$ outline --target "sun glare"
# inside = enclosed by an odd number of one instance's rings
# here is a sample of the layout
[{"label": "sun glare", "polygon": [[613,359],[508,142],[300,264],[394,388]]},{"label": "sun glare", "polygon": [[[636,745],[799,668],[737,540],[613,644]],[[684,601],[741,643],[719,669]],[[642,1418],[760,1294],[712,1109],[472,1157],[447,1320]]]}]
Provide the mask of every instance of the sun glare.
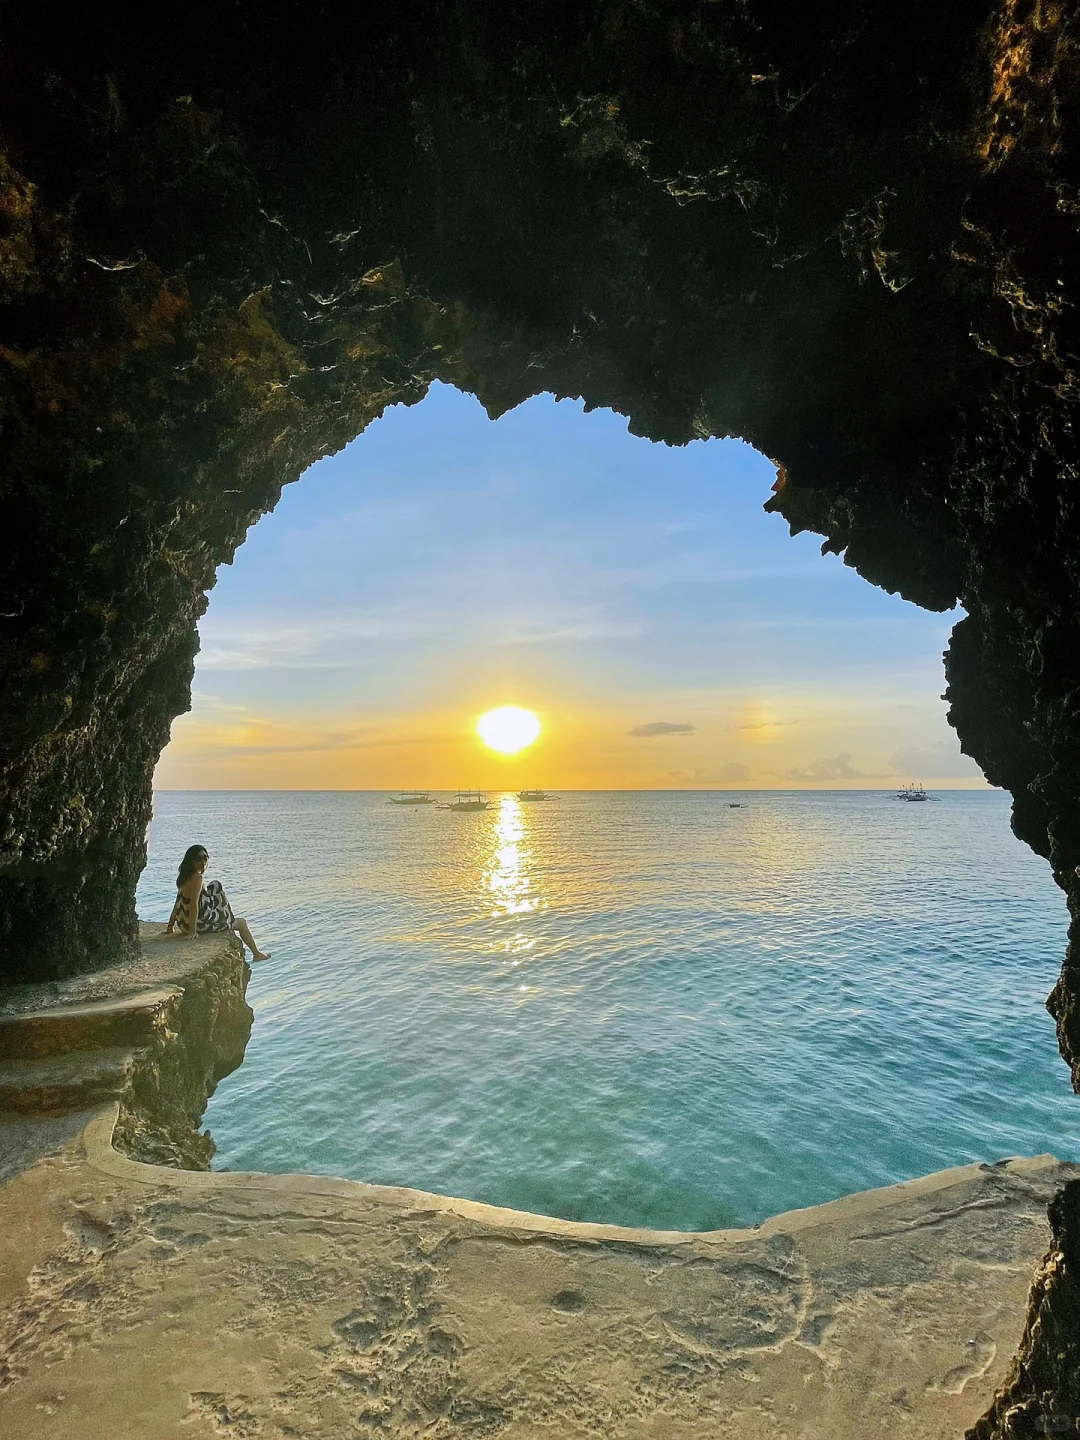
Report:
[{"label": "sun glare", "polygon": [[537,716],[531,711],[513,706],[503,706],[485,713],[477,723],[477,732],[488,747],[506,755],[514,754],[532,744],[540,734],[541,725]]}]

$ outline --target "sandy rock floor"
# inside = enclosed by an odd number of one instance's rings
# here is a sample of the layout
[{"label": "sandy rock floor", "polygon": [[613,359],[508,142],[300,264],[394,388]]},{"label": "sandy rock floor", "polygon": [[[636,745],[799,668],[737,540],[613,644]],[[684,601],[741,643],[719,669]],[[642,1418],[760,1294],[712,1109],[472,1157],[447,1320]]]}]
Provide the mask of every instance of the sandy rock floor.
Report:
[{"label": "sandy rock floor", "polygon": [[0,1138],[10,1177],[0,1190],[0,1429],[24,1440],[147,1440],[213,1437],[382,1437],[620,1437],[842,1440],[846,1437],[957,1437],[985,1408],[1018,1342],[1030,1275],[1048,1240],[1045,1205],[1054,1188],[1080,1169],[1041,1159],[967,1167],[775,1218],[757,1229],[690,1236],[571,1224],[423,1194],[322,1179],[173,1171],[129,1161],[110,1146],[115,1106],[91,1114],[84,1129],[69,1124],[36,1134],[20,1168],[18,1135]]}]

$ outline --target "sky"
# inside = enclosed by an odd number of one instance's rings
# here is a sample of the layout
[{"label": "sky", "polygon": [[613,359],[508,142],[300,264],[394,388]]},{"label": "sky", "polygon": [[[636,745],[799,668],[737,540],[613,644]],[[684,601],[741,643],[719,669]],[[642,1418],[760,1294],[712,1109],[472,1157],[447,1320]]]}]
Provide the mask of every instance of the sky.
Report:
[{"label": "sky", "polygon": [[[888,788],[912,779],[937,787],[986,787],[946,722],[941,654],[960,612],[933,615],[867,584],[811,535],[789,536],[786,521],[762,511],[775,478],[774,465],[738,440],[708,440],[672,448],[630,436],[625,417],[540,395],[492,423],[473,397],[437,384],[419,405],[393,408],[343,451],[314,465],[259,522],[220,576],[201,624],[191,713],[176,720],[155,779],[163,789],[485,789]],[[539,741],[514,758],[486,750],[474,732],[480,713],[505,703],[532,709],[544,725]]]}]

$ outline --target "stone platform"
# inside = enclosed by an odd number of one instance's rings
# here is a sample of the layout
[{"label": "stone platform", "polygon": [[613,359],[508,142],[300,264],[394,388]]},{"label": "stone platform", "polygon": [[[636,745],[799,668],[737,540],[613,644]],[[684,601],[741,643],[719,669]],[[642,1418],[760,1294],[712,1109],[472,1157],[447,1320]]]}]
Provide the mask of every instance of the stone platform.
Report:
[{"label": "stone platform", "polygon": [[[412,1191],[311,1177],[215,1173],[147,1164],[119,1150],[129,1094],[65,1115],[11,1115],[0,1126],[0,1154],[10,1178],[0,1188],[0,1430],[24,1440],[271,1440],[407,1440],[497,1436],[504,1440],[616,1440],[860,1440],[864,1437],[954,1440],[987,1408],[1020,1339],[1029,1280],[1049,1241],[1046,1201],[1080,1169],[1047,1157],[968,1166],[774,1218],[757,1228],[692,1235],[575,1224]],[[243,978],[236,951],[207,957],[202,983],[221,996]],[[163,974],[147,974],[147,989],[168,988]],[[197,988],[201,976],[190,973],[175,988]]]},{"label": "stone platform", "polygon": [[[231,933],[203,935],[190,940],[164,937],[162,924],[142,924],[141,956],[134,962],[58,982],[0,989],[0,1117],[52,1120],[114,1100],[120,1105],[116,1142],[134,1158],[190,1168],[206,1168],[213,1153],[213,1142],[199,1130],[206,1101],[220,1079],[242,1062],[253,1016],[244,998],[250,972],[238,939]],[[6,1144],[0,1141],[0,1174],[34,1158],[37,1134],[47,1137],[56,1126],[30,1123],[9,1131]]]}]

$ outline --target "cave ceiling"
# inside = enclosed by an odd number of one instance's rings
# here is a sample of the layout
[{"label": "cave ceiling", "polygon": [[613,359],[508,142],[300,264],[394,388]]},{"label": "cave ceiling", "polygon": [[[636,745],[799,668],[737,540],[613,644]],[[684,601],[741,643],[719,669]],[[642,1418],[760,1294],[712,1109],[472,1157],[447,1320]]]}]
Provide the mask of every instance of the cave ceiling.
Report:
[{"label": "cave ceiling", "polygon": [[[1057,0],[786,4],[773,0],[587,0],[574,6],[449,0],[344,12],[325,4],[180,4],[142,15],[107,4],[65,13],[19,0],[0,11],[0,891],[0,981],[55,978],[108,963],[136,947],[135,884],[144,862],[154,764],[189,693],[206,593],[251,526],[314,460],[347,444],[389,405],[417,402],[434,379],[474,392],[493,417],[541,390],[620,411],[636,433],[667,444],[737,434],[777,463],[774,507],[871,581],[937,611],[964,606],[946,657],[951,723],[990,781],[1013,793],[1015,833],[1049,860],[1075,919],[1080,901],[1080,603],[1076,453],[1080,51],[1076,6]],[[1008,1387],[975,1431],[982,1440],[1037,1432],[1080,1411],[1076,1273],[1080,1187],[1071,1185],[1051,1209],[1055,1240],[1031,1293],[1027,1332]],[[1062,1052],[1080,1088],[1080,946],[1073,938],[1050,1003]]]},{"label": "cave ceiling", "polygon": [[[709,435],[739,435],[777,463],[776,508],[798,529],[811,529],[870,581],[935,610],[965,607],[947,656],[951,716],[965,750],[1014,797],[1017,834],[1050,859],[1064,888],[1080,858],[1076,718],[1080,705],[1075,444],[1078,173],[1075,145],[1078,65],[1075,10],[1062,4],[787,5],[754,1],[499,5],[460,3],[387,7],[375,18],[342,19],[331,6],[182,5],[139,25],[111,21],[109,7],[63,25],[42,6],[9,5],[0,21],[0,501],[7,543],[0,579],[4,807],[0,816],[0,926],[7,979],[86,969],[134,941],[134,884],[143,862],[153,765],[189,695],[198,621],[217,568],[312,461],[347,444],[390,404],[417,402],[435,378],[475,393],[493,417],[541,390],[618,410],[636,433],[670,445]],[[1069,959],[1054,1001],[1065,1058],[1080,1064],[1077,966]]]}]

